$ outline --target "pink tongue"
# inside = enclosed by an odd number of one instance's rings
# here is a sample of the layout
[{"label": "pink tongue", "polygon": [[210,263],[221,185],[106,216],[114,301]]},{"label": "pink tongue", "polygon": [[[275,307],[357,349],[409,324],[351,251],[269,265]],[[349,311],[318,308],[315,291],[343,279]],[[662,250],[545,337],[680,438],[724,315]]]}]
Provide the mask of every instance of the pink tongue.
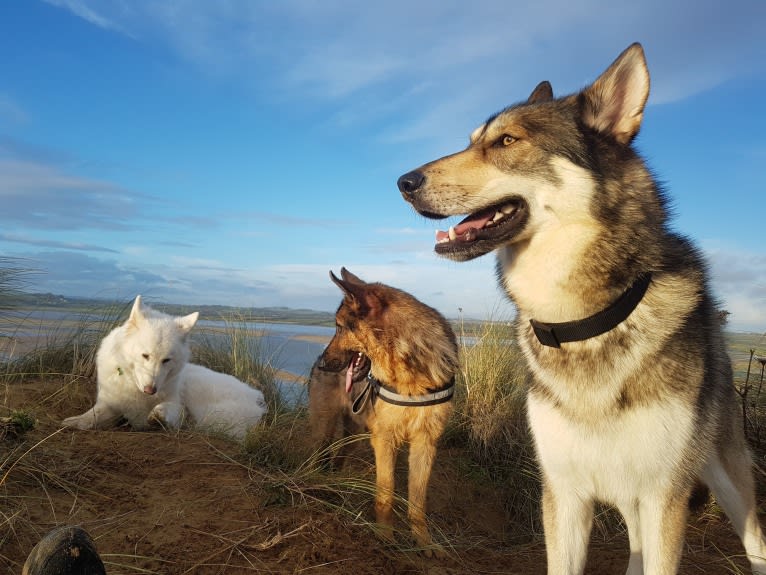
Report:
[{"label": "pink tongue", "polygon": [[346,373],[345,384],[345,389],[348,394],[351,390],[353,385],[353,360],[349,366]]},{"label": "pink tongue", "polygon": [[[495,214],[495,209],[491,208],[465,218],[465,219],[453,227],[457,236],[461,236],[471,229],[482,229],[488,222],[492,220]],[[448,232],[440,230],[436,232],[436,240],[439,241],[449,237]]]}]

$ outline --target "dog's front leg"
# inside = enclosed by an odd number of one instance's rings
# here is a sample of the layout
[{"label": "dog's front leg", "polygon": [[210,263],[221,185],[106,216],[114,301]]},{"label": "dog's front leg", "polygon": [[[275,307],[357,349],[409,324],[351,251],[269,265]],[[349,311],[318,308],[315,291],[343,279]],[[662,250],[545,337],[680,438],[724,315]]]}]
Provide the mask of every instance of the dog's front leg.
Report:
[{"label": "dog's front leg", "polygon": [[106,429],[115,425],[120,417],[120,413],[114,410],[106,404],[97,402],[91,409],[80,415],[67,418],[62,421],[63,426],[84,430],[95,429]]},{"label": "dog's front leg", "polygon": [[691,488],[682,490],[674,490],[653,495],[644,495],[639,503],[639,517],[643,554],[644,575],[673,575],[677,573],[682,551],[688,513],[688,504]]},{"label": "dog's front leg", "polygon": [[410,443],[408,481],[408,515],[414,538],[427,557],[435,556],[439,557],[444,555],[444,549],[433,543],[426,521],[426,508],[427,490],[436,452],[435,442],[429,437],[422,435]]},{"label": "dog's front leg", "polygon": [[376,488],[375,503],[376,521],[381,529],[381,536],[388,541],[393,541],[393,510],[395,461],[397,446],[389,434],[373,433],[370,440],[374,451],[376,466]]},{"label": "dog's front leg", "polygon": [[590,499],[584,499],[569,486],[556,489],[544,478],[542,503],[544,531],[548,566],[548,575],[582,575],[585,565],[588,545],[593,518],[594,502]]},{"label": "dog's front leg", "polygon": [[639,503],[637,499],[624,504],[617,506],[624,519],[627,528],[630,548],[630,557],[626,575],[643,575],[643,553],[641,529],[639,509]]}]

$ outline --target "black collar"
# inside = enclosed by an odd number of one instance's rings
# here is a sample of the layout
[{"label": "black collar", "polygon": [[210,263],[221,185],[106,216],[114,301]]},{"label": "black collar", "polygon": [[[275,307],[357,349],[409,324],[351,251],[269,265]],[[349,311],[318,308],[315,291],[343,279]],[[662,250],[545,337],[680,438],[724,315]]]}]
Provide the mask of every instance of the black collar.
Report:
[{"label": "black collar", "polygon": [[440,404],[451,400],[454,394],[455,386],[455,376],[442,387],[432,390],[423,395],[407,395],[399,394],[382,384],[379,380],[372,376],[370,371],[367,377],[367,384],[360,394],[354,401],[352,405],[352,413],[357,414],[363,410],[369,401],[374,404],[375,399],[379,397],[383,401],[394,405],[420,407]]},{"label": "black collar", "polygon": [[631,287],[627,290],[610,306],[585,319],[560,323],[546,323],[530,319],[530,323],[535,334],[542,345],[559,348],[561,343],[585,340],[602,334],[612,329],[628,318],[642,299],[651,281],[651,273],[647,273],[638,277]]}]

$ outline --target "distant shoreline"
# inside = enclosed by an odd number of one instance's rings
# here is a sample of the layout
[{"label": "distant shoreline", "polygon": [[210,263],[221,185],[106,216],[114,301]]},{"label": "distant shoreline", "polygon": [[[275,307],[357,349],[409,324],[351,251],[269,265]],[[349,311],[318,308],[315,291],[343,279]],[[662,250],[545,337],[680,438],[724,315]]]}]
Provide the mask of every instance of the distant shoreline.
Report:
[{"label": "distant shoreline", "polygon": [[[307,341],[320,344],[327,345],[332,338],[327,336],[304,334],[292,336],[292,339],[298,340]],[[268,332],[268,329],[264,330]]]},{"label": "distant shoreline", "polygon": [[[20,316],[0,318],[0,361],[13,361],[52,344],[59,339],[66,339],[67,335],[75,332],[82,328],[84,322],[74,319],[27,317],[21,311]],[[291,368],[277,367],[275,373],[278,379],[287,383],[302,384],[306,382],[311,363],[316,356],[312,354],[304,360],[307,364],[297,365],[293,361]],[[329,343],[332,335],[309,333],[293,333],[287,336],[288,340],[308,343],[323,347]],[[269,328],[271,323],[276,324],[284,322],[262,322],[250,332],[256,337],[269,336],[279,336],[280,332]],[[226,327],[203,326],[199,332],[226,332]],[[302,325],[310,331],[317,326],[291,323],[299,332]],[[98,319],[89,318],[89,322],[100,323]]]}]

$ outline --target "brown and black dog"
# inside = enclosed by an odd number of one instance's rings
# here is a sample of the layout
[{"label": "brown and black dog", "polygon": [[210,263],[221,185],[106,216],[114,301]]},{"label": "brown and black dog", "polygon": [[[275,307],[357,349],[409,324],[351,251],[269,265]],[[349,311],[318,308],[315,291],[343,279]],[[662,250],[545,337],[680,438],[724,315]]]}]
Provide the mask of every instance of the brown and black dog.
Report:
[{"label": "brown and black dog", "polygon": [[386,539],[393,539],[394,470],[397,451],[404,441],[409,443],[408,500],[408,517],[414,538],[427,556],[443,554],[441,547],[433,543],[426,521],[426,494],[439,439],[451,414],[455,372],[458,367],[458,349],[455,335],[446,319],[437,311],[403,291],[380,283],[366,283],[342,267],[340,280],[330,271],[331,280],[344,292],[344,298],[336,313],[336,332],[319,361],[319,368],[326,371],[345,372],[345,388],[350,390],[354,383],[366,378],[367,384],[358,403],[369,402],[372,407],[366,407],[366,425],[370,432],[376,467],[376,488],[375,503],[376,519]]},{"label": "brown and black dog", "polygon": [[350,388],[346,390],[346,374],[338,371],[328,371],[320,367],[322,356],[320,355],[312,366],[308,382],[308,406],[311,437],[314,447],[320,452],[333,451],[328,462],[332,468],[338,467],[338,458],[347,455],[345,446],[335,449],[337,440],[367,432],[366,417],[371,408],[369,403],[354,410],[354,402],[360,395],[366,383],[365,378],[369,368],[368,364],[365,369],[357,369],[357,378],[351,382]]}]

